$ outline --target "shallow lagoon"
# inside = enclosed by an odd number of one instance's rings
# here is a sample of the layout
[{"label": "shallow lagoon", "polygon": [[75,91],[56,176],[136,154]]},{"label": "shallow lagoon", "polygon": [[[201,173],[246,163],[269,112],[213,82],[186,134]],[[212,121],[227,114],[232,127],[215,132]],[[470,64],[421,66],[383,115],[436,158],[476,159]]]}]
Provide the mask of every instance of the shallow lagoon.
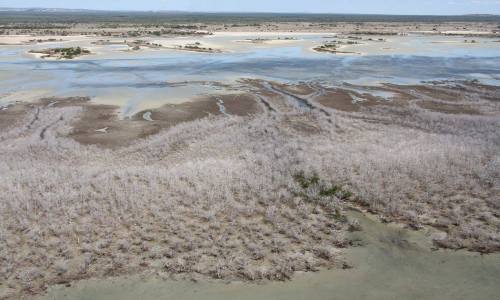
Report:
[{"label": "shallow lagoon", "polygon": [[[373,42],[346,47],[369,55],[338,55],[312,52],[312,48],[333,38],[328,35],[307,35],[277,34],[255,35],[243,34],[239,35],[216,35],[203,38],[177,38],[173,44],[199,40],[204,44],[225,49],[224,53],[198,53],[165,49],[161,50],[148,49],[137,52],[125,52],[114,44],[98,48],[91,44],[92,39],[82,38],[77,42],[47,43],[40,45],[0,45],[0,102],[31,101],[44,96],[91,96],[95,102],[120,105],[125,116],[143,109],[158,107],[164,104],[187,101],[198,95],[223,92],[220,87],[209,84],[172,85],[166,83],[190,82],[195,81],[233,83],[241,78],[259,78],[281,81],[320,81],[328,85],[340,85],[345,82],[371,86],[383,82],[408,84],[431,80],[450,79],[479,79],[487,84],[500,84],[500,44],[491,39],[478,39],[476,44],[464,44],[463,38],[451,37],[403,36],[385,37],[388,42]],[[94,47],[96,55],[87,56],[70,61],[51,61],[35,59],[26,53],[31,49],[36,48],[71,46],[78,45]],[[241,42],[256,37],[269,38],[293,37],[297,40],[259,43]]]}]

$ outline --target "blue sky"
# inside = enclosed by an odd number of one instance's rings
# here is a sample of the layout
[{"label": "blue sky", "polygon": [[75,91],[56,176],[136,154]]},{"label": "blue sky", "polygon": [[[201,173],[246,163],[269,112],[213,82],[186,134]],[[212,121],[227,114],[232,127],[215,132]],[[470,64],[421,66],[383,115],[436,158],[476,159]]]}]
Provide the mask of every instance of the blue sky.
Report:
[{"label": "blue sky", "polygon": [[314,13],[318,12],[325,13],[368,13],[391,14],[464,14],[479,13],[500,14],[500,0],[367,0],[236,0],[91,0],[79,1],[57,0],[0,0],[0,7],[39,7],[62,8],[78,8],[112,10],[173,10],[196,11],[234,11],[257,12],[305,12]]}]

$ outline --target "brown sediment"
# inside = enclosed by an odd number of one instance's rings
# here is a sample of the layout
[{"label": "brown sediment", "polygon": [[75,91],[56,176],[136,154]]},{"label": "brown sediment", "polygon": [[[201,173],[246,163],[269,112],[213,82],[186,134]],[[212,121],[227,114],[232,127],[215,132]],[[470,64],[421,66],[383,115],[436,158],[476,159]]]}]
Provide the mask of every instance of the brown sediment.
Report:
[{"label": "brown sediment", "polygon": [[179,104],[167,104],[157,109],[147,110],[138,113],[131,119],[136,120],[140,120],[143,118],[143,114],[150,111],[153,122],[163,124],[162,127],[169,127],[177,124],[183,122],[191,121],[205,117],[209,115],[217,115],[221,114],[220,107],[217,105],[218,101],[222,100],[227,114],[233,115],[244,116],[255,113],[261,112],[261,110],[253,96],[248,94],[229,94],[225,95],[213,95],[196,98],[192,101]]},{"label": "brown sediment", "polygon": [[[355,112],[359,111],[362,106],[372,105],[376,103],[372,96],[363,95],[358,93],[342,89],[325,89],[325,93],[314,100],[318,102],[322,105],[326,107],[331,108],[342,111],[351,112]],[[353,95],[358,98],[362,99],[362,102],[355,102],[355,98],[353,98]]]},{"label": "brown sediment", "polygon": [[[164,129],[171,127],[183,122],[187,122],[206,117],[210,115],[220,115],[221,112],[217,102],[222,99],[227,114],[232,115],[244,116],[251,114],[263,112],[254,98],[248,94],[230,94],[228,95],[222,95],[201,97],[192,101],[179,104],[167,104],[157,109],[145,110],[138,113],[127,119],[120,119],[118,113],[118,107],[106,105],[89,104],[85,105],[83,114],[78,121],[73,124],[74,130],[70,136],[82,144],[94,144],[108,148],[114,148],[127,145],[137,139],[144,138],[157,133]],[[149,112],[151,120],[146,120],[143,115]]]},{"label": "brown sediment", "polygon": [[306,84],[302,83],[296,84],[289,84],[273,83],[273,86],[277,87],[280,89],[296,95],[302,95],[304,96],[309,95],[315,92],[315,90]]},{"label": "brown sediment", "polygon": [[18,103],[2,107],[0,105],[0,130],[5,130],[16,126],[17,123],[23,119],[26,114],[30,109],[30,105],[26,103]]},{"label": "brown sediment", "polygon": [[[363,93],[348,89],[340,88],[326,88],[305,83],[289,84],[250,79],[240,81],[243,83],[251,86],[257,94],[263,97],[279,111],[286,112],[292,110],[293,104],[284,97],[288,95],[304,101],[314,109],[318,109],[330,114],[315,104],[319,104],[327,108],[348,112],[358,112],[362,108],[378,105],[401,106],[407,105],[408,100],[415,98],[393,87],[383,87],[372,88],[373,90],[388,91],[395,93],[396,96],[388,100],[384,100],[367,92]],[[346,85],[348,86],[357,87],[352,85]],[[366,87],[359,86],[361,89]]]},{"label": "brown sediment", "polygon": [[[82,144],[92,144],[107,148],[114,148],[128,145],[134,142],[134,140],[144,138],[156,134],[162,130],[176,125],[183,122],[187,122],[213,115],[222,115],[218,102],[221,101],[227,115],[244,116],[264,112],[253,95],[244,94],[229,94],[200,97],[192,101],[178,104],[167,104],[157,109],[145,110],[125,119],[120,118],[118,106],[91,103],[89,97],[76,97],[60,98],[54,97],[41,99],[37,102],[29,104],[21,103],[9,106],[4,110],[0,110],[0,129],[6,129],[15,126],[17,122],[21,121],[28,111],[38,107],[82,107],[83,111],[77,120],[72,123],[73,130],[69,136]],[[143,114],[150,112],[151,121],[145,119]]]},{"label": "brown sediment", "polygon": [[[134,122],[127,120],[120,120],[119,115],[119,106],[97,104],[90,102],[90,97],[74,97],[62,98],[52,97],[41,99],[37,105],[55,107],[53,108],[70,107],[82,107],[83,110],[78,119],[72,123],[73,129],[69,136],[82,144],[96,144],[105,147],[113,147],[126,145],[133,139],[144,137],[150,134],[158,133],[150,127],[143,126],[142,122]],[[106,127],[108,132],[112,132],[112,134],[97,131]]]},{"label": "brown sediment", "polygon": [[152,134],[158,133],[161,128],[157,125],[148,123],[144,120],[121,120],[118,115],[118,111],[119,107],[108,105],[86,105],[78,121],[73,123],[73,131],[69,136],[82,144],[93,144],[108,148],[113,148],[130,144],[133,140],[146,137]]},{"label": "brown sediment", "polygon": [[[470,89],[481,92],[491,92],[498,93],[498,86],[494,86],[485,84],[482,84],[481,82],[473,80],[468,80],[470,81],[465,81],[461,82],[459,86],[463,86],[466,89]],[[497,96],[496,100],[500,100],[499,96],[498,98]]]},{"label": "brown sediment", "polygon": [[422,96],[447,101],[458,101],[462,97],[459,92],[457,88],[453,89],[453,90],[445,87],[441,87],[433,85],[411,85],[407,86],[390,84],[385,84],[385,86],[392,90],[396,91],[400,94],[405,95],[409,98],[421,98]]},{"label": "brown sediment", "polygon": [[422,100],[416,104],[422,108],[427,109],[433,111],[452,114],[460,114],[477,115],[482,114],[478,110],[471,107],[467,105],[458,105],[439,102]]},{"label": "brown sediment", "polygon": [[213,99],[215,97],[217,101],[222,100],[227,113],[231,115],[246,116],[252,114],[259,113],[263,111],[262,107],[259,106],[254,96],[248,93],[243,94],[233,94],[212,96]]},{"label": "brown sediment", "polygon": [[265,86],[270,83],[265,81],[257,79],[245,79],[239,81],[248,86],[253,90],[255,94],[263,98],[266,102],[273,110],[281,112],[287,112],[293,110],[290,103],[281,95],[275,91]]},{"label": "brown sediment", "polygon": [[155,109],[142,111],[136,114],[131,118],[134,120],[139,121],[143,120],[143,114],[147,112],[151,112],[151,119],[156,123],[163,123],[166,128],[182,122],[190,121],[205,117],[211,114],[216,115],[220,113],[215,100],[211,99],[197,99],[199,100],[176,104],[166,104],[159,108]]},{"label": "brown sediment", "polygon": [[[312,105],[318,103],[327,108],[348,112],[360,112],[362,108],[379,107],[389,107],[404,108],[413,103],[421,108],[433,111],[454,114],[463,114],[476,115],[485,113],[484,109],[480,110],[471,105],[475,99],[481,99],[496,102],[500,97],[497,87],[467,81],[459,82],[451,82],[447,85],[442,83],[430,83],[418,85],[399,85],[386,83],[379,86],[366,86],[345,84],[345,88],[326,88],[305,83],[289,84],[252,79],[246,79],[239,81],[250,87],[255,93],[279,111],[286,112],[293,108],[290,99],[286,99],[288,95],[306,101]],[[377,91],[388,92],[394,94],[386,99],[375,95]]]},{"label": "brown sediment", "polygon": [[[451,114],[486,115],[492,114],[492,109],[500,97],[500,93],[497,87],[482,84],[472,81],[461,81],[459,82],[433,82],[420,85],[409,85],[409,86],[389,84],[384,84],[383,87],[388,91],[395,93],[395,96],[391,99],[393,104],[399,103],[402,104],[407,104],[411,102],[417,105],[418,107],[432,111]],[[479,105],[479,101],[492,102],[489,109],[483,105]]]}]

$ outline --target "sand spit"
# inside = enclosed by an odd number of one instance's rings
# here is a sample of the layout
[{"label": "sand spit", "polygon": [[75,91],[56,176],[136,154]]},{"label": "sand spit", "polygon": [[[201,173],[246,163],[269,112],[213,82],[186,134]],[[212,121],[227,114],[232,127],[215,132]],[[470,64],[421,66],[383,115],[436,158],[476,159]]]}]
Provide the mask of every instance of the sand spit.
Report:
[{"label": "sand spit", "polygon": [[[48,286],[71,283],[81,279],[147,272],[183,275],[187,278],[200,275],[232,281],[289,280],[296,272],[353,267],[344,249],[356,243],[348,232],[359,230],[359,223],[346,212],[348,207],[361,206],[385,222],[397,221],[415,229],[434,227],[433,246],[490,253],[500,251],[498,207],[499,117],[499,88],[473,82],[435,82],[420,86],[383,85],[374,87],[343,86],[326,88],[315,82],[288,84],[246,79],[237,83],[243,94],[209,96],[181,104],[140,112],[130,119],[117,119],[117,107],[93,104],[88,98],[48,98],[36,103],[0,111],[1,117],[11,114],[0,133],[0,299],[10,299],[43,292]],[[385,100],[361,90],[390,91],[393,96]],[[143,118],[145,112],[151,112],[151,122]],[[296,103],[300,100],[308,103],[304,108]],[[458,110],[450,109],[450,105],[463,107]]]},{"label": "sand spit", "polygon": [[[276,45],[292,43],[299,41],[299,39],[295,37],[291,36],[280,37],[267,37],[261,33],[256,33],[256,35],[260,35],[264,37],[254,38],[249,38],[240,40],[236,40],[235,42],[240,43],[261,44],[265,44]],[[219,34],[220,36],[224,36],[225,35],[223,34]],[[226,34],[225,36],[232,36]]]},{"label": "sand spit", "polygon": [[222,53],[223,51],[219,49],[215,49],[210,47],[204,47],[199,45],[201,44],[194,44],[180,45],[168,47],[165,47],[168,49],[182,51],[194,52],[205,53]]},{"label": "sand spit", "polygon": [[147,40],[134,40],[130,41],[126,40],[106,40],[97,40],[91,44],[99,46],[122,45],[130,47],[125,51],[138,51],[143,49],[166,50],[164,49],[183,51],[195,52],[208,53],[222,53],[223,51],[219,49],[216,49],[210,46],[206,46],[197,41],[188,42],[181,45],[175,44],[181,40],[175,39],[168,39],[145,41]]}]

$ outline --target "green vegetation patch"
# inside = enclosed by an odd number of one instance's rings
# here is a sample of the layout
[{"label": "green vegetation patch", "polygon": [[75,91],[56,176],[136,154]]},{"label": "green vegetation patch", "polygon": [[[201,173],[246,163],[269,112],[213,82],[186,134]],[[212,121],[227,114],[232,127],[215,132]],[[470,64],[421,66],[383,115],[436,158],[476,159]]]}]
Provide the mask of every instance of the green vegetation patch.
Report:
[{"label": "green vegetation patch", "polygon": [[62,55],[61,56],[61,58],[70,59],[85,54],[90,54],[90,51],[85,49],[83,49],[80,47],[71,47],[67,48],[57,48],[53,49],[55,53]]},{"label": "green vegetation patch", "polygon": [[[294,179],[298,182],[303,191],[304,192],[313,190],[317,192],[312,194],[317,194],[318,197],[335,197],[341,200],[348,200],[352,197],[352,193],[344,189],[338,185],[332,184],[326,185],[328,184],[323,183],[318,175],[314,174],[310,176],[306,176],[303,172],[301,172],[295,175],[294,174]],[[302,196],[308,194],[307,198],[311,199],[310,193],[300,193]],[[317,198],[316,196],[312,198]]]}]

